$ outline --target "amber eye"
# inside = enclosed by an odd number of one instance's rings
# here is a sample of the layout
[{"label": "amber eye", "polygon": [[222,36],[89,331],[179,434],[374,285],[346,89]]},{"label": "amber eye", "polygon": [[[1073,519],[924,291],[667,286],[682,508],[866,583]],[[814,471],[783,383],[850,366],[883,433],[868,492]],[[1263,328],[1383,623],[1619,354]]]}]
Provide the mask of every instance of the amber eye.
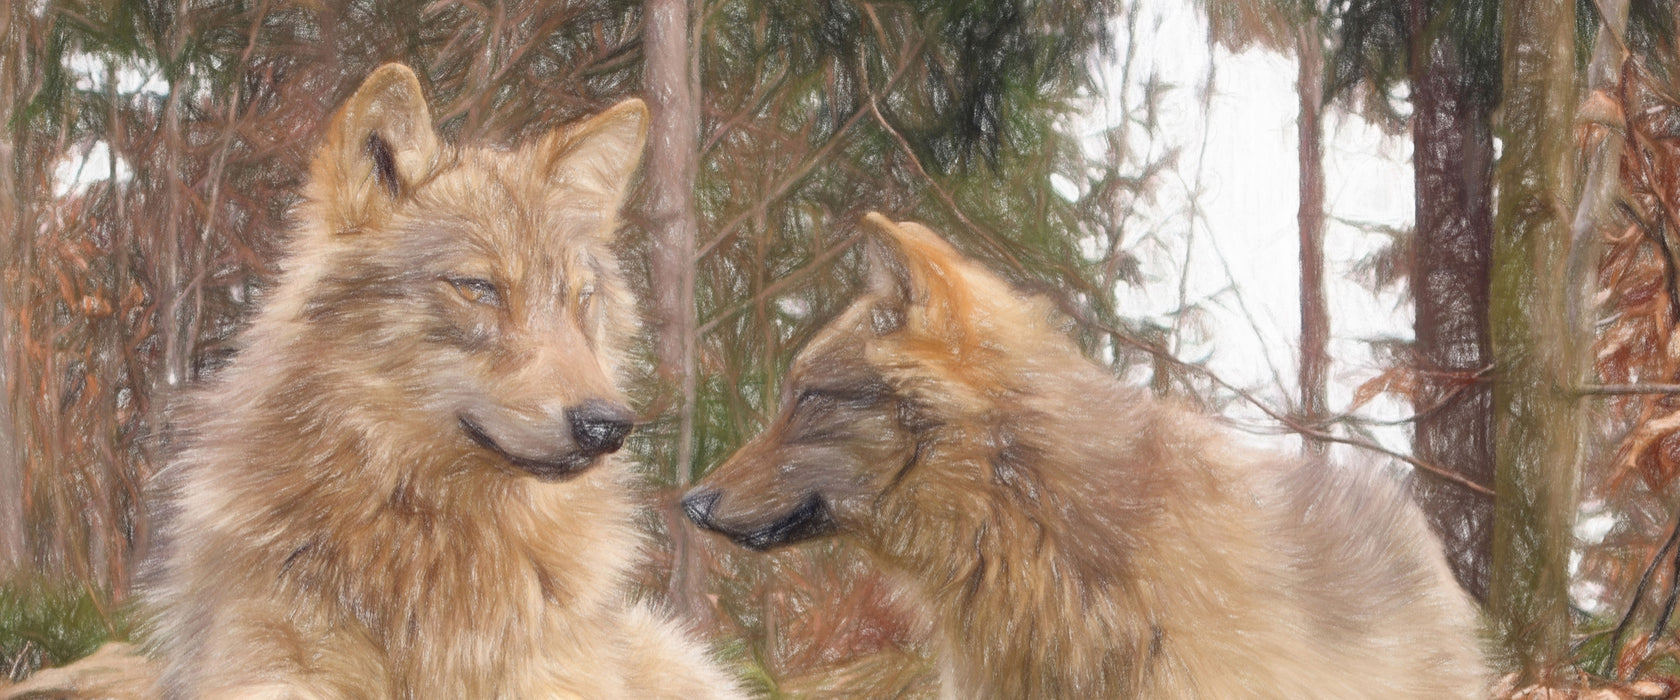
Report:
[{"label": "amber eye", "polygon": [[449,278],[448,281],[461,297],[471,302],[492,306],[501,306],[501,298],[498,290],[494,283],[485,279],[473,278]]}]

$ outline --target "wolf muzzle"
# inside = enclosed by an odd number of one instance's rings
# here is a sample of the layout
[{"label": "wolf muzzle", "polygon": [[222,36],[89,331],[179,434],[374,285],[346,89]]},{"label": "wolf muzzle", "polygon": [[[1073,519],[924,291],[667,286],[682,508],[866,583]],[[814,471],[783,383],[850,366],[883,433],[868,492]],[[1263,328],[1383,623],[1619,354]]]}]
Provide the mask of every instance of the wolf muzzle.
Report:
[{"label": "wolf muzzle", "polygon": [[515,454],[508,451],[477,422],[465,415],[458,416],[459,425],[470,440],[479,446],[496,454],[510,464],[546,481],[562,481],[578,475],[593,465],[598,457],[615,452],[621,448],[624,440],[633,428],[633,415],[628,408],[604,400],[589,400],[566,410],[567,422],[575,450],[557,457],[535,458]]},{"label": "wolf muzzle", "polygon": [[719,523],[713,514],[723,493],[714,489],[696,486],[682,500],[685,513],[699,527],[723,534],[742,546],[759,552],[830,534],[838,529],[826,502],[818,493],[811,493],[783,517],[764,526],[748,531],[740,531]]}]

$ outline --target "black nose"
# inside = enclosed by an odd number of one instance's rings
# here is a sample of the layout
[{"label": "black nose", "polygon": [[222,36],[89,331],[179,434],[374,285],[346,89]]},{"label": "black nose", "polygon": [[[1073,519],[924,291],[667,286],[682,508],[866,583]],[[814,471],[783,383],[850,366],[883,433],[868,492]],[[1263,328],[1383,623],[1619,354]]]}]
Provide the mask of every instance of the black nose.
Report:
[{"label": "black nose", "polygon": [[695,487],[683,498],[682,503],[685,513],[696,524],[703,527],[708,526],[711,518],[711,514],[721,496],[721,492],[703,487]]},{"label": "black nose", "polygon": [[611,402],[600,400],[590,400],[567,410],[572,435],[580,451],[591,456],[615,452],[621,447],[624,439],[633,427],[633,416],[628,408]]}]

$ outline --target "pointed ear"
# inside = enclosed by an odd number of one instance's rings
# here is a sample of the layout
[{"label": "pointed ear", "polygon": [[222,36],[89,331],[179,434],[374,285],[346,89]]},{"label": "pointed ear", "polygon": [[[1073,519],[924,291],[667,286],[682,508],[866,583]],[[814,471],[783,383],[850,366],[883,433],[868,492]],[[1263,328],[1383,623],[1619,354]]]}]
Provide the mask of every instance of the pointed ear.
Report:
[{"label": "pointed ear", "polygon": [[313,174],[316,181],[327,185],[328,210],[336,215],[335,230],[343,233],[377,223],[388,215],[392,204],[412,191],[415,184],[429,175],[438,158],[439,146],[419,81],[408,67],[396,63],[383,65],[372,73],[335,115],[321,153],[317,156]]},{"label": "pointed ear", "polygon": [[941,333],[959,329],[971,303],[966,284],[961,277],[962,255],[936,234],[922,225],[911,222],[894,222],[877,212],[866,215],[866,222],[877,230],[866,251],[870,292],[885,300],[883,305],[877,307],[874,324],[878,333],[890,332],[902,326],[907,319],[915,319],[925,330]]},{"label": "pointed ear", "polygon": [[[879,336],[888,334],[902,328],[904,313],[914,296],[911,280],[899,253],[878,235],[868,235],[864,242],[866,292],[878,299],[871,311],[873,331]],[[870,217],[879,216],[871,212]]]},{"label": "pointed ear", "polygon": [[633,176],[640,163],[647,136],[649,111],[640,99],[628,99],[582,122],[558,129],[545,138],[539,148],[539,157],[546,160],[550,192],[564,192],[569,199],[583,193],[596,201],[590,203],[603,208],[610,216],[621,206],[628,193]]}]

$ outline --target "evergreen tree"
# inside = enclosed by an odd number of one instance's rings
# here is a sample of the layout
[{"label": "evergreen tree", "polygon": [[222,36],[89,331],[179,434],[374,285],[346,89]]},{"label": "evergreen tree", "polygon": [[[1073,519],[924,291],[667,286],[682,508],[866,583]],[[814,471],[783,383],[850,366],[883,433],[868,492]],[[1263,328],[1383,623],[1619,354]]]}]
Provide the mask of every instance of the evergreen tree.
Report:
[{"label": "evergreen tree", "polygon": [[[1337,38],[1329,70],[1329,94],[1353,102],[1376,120],[1400,121],[1388,98],[1404,83],[1410,98],[1416,209],[1409,277],[1415,312],[1411,360],[1418,387],[1414,395],[1414,456],[1487,486],[1493,483],[1493,392],[1486,373],[1492,361],[1487,315],[1493,232],[1492,220],[1493,112],[1500,95],[1498,3],[1493,0],[1331,0],[1328,13]],[[1486,495],[1430,473],[1419,473],[1412,483],[1415,498],[1445,544],[1449,562],[1460,583],[1481,601],[1488,595],[1493,503]]]}]

